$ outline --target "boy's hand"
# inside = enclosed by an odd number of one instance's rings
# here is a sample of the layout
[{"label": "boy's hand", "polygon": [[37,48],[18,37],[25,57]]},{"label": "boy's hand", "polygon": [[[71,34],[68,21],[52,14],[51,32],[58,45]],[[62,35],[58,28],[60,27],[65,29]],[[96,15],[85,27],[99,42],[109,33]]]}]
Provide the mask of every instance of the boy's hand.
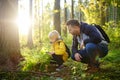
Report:
[{"label": "boy's hand", "polygon": [[56,53],[52,52],[49,52],[50,53],[47,53],[51,55]]}]

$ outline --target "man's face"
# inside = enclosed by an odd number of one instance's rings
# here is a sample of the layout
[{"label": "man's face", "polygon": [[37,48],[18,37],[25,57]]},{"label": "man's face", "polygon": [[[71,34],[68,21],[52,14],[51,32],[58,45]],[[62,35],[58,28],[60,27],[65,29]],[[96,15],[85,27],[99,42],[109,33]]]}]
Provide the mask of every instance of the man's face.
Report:
[{"label": "man's face", "polygon": [[80,33],[80,27],[78,26],[74,26],[68,25],[68,29],[70,34],[75,35],[79,35]]}]

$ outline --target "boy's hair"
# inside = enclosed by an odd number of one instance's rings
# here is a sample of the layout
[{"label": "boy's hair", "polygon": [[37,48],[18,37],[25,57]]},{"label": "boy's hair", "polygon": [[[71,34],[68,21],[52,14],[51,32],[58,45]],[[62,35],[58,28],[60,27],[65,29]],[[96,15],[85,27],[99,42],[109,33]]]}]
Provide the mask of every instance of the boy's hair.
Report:
[{"label": "boy's hair", "polygon": [[58,31],[54,30],[50,32],[48,36],[49,38],[53,37],[60,38],[60,35]]},{"label": "boy's hair", "polygon": [[74,26],[79,26],[80,25],[78,21],[79,20],[73,20],[75,19],[67,21],[66,25],[69,26],[69,25]]}]

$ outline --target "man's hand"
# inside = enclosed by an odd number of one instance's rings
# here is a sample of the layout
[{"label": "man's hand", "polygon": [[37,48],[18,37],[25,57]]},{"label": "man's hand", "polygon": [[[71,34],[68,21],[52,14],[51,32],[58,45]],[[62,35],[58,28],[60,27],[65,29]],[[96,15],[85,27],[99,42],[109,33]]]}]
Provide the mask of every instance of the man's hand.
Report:
[{"label": "man's hand", "polygon": [[75,60],[77,61],[81,61],[82,56],[78,53],[75,53]]}]

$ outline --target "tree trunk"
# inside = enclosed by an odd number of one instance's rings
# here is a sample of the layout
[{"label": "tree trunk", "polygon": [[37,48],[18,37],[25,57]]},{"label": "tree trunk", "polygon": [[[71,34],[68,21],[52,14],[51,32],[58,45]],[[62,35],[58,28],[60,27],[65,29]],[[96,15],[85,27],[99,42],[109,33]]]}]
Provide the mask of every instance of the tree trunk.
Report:
[{"label": "tree trunk", "polygon": [[11,70],[16,69],[17,66],[19,62],[21,57],[22,57],[20,53],[19,37],[18,28],[16,25],[15,20],[17,16],[17,0],[0,0],[0,70]]},{"label": "tree trunk", "polygon": [[119,22],[120,20],[120,7],[117,7],[117,14],[118,18],[117,16],[117,22]]},{"label": "tree trunk", "polygon": [[114,24],[115,28],[117,24],[117,8],[118,7],[114,6]]},{"label": "tree trunk", "polygon": [[66,4],[66,0],[64,0],[64,29],[63,27],[64,36],[67,37],[67,29],[66,25],[67,19],[67,9]]},{"label": "tree trunk", "polygon": [[32,35],[32,25],[29,29],[28,34],[27,46],[30,48],[34,47],[33,46],[33,42]]},{"label": "tree trunk", "polygon": [[55,30],[57,30],[61,35],[61,28],[60,23],[61,25],[60,16],[60,0],[55,0],[54,7],[54,22]]},{"label": "tree trunk", "polygon": [[72,2],[71,7],[71,18],[74,19],[74,0],[71,0],[71,4]]},{"label": "tree trunk", "polygon": [[[80,8],[79,9],[79,20],[81,23],[82,19],[82,13],[80,12],[82,12]],[[78,0],[78,1],[79,6],[78,4],[79,8],[82,2],[81,0]]]},{"label": "tree trunk", "polygon": [[[28,34],[27,46],[30,48],[34,47],[33,46],[32,31],[32,24],[30,24],[30,26]],[[32,21],[32,0],[30,0],[29,9],[30,12],[29,12],[31,23]]]},{"label": "tree trunk", "polygon": [[110,15],[109,14],[109,10],[110,6],[107,6],[106,13],[105,12],[106,16],[106,17],[105,21],[108,22],[109,22],[109,19]]},{"label": "tree trunk", "polygon": [[105,5],[106,3],[101,1],[99,2],[100,6],[100,15],[101,21],[101,25],[105,25],[105,18],[106,20],[105,15]]}]

